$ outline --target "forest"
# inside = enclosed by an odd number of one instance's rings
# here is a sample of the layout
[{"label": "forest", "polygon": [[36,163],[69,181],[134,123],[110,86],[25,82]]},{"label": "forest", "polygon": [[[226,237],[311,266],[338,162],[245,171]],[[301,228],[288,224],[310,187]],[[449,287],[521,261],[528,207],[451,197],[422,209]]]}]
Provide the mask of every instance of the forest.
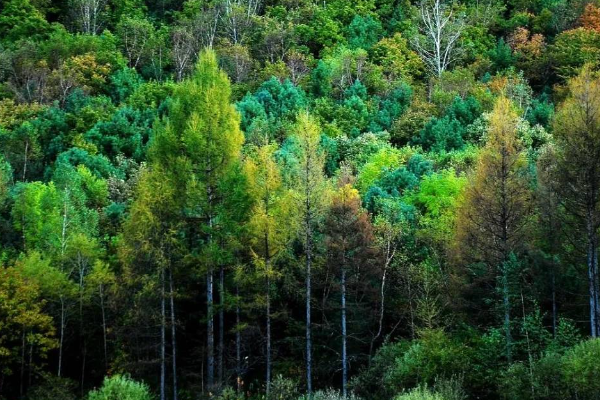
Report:
[{"label": "forest", "polygon": [[600,389],[600,0],[0,0],[0,400],[599,400]]}]

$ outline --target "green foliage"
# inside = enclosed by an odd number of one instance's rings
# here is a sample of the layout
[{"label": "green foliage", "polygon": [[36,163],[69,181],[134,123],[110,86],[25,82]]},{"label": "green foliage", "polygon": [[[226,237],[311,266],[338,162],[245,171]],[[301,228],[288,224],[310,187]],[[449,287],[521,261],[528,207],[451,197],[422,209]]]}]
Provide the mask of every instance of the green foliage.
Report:
[{"label": "green foliage", "polygon": [[423,149],[438,152],[457,150],[463,147],[467,138],[466,131],[467,126],[472,124],[481,113],[481,107],[478,101],[470,95],[466,100],[456,97],[443,118],[432,118],[424,127],[420,132],[420,136],[414,138],[413,144],[417,145],[421,145]]},{"label": "green foliage", "polygon": [[348,42],[349,48],[360,48],[368,50],[379,40],[382,30],[381,23],[370,15],[365,17],[358,15],[356,15],[350,24],[347,29]]},{"label": "green foliage", "polygon": [[127,376],[115,375],[116,376],[106,378],[99,389],[91,391],[88,396],[88,400],[151,400],[153,398],[147,385],[143,383],[135,381]]},{"label": "green foliage", "polygon": [[51,31],[51,26],[46,20],[41,12],[31,4],[30,0],[8,0],[2,7],[0,14],[0,37],[2,37],[2,42],[6,44],[11,44],[23,39],[39,38],[49,34]]},{"label": "green foliage", "polygon": [[65,400],[76,400],[77,398],[75,393],[76,389],[76,382],[73,381],[67,378],[62,378],[54,376],[53,375],[44,373],[42,377],[43,381],[37,384],[29,390],[26,399],[29,400],[54,400],[58,399]]},{"label": "green foliage", "polygon": [[297,400],[299,396],[298,384],[293,379],[285,378],[281,375],[277,375],[273,380],[270,387],[270,397],[276,400]]},{"label": "green foliage", "polygon": [[420,387],[403,394],[398,395],[394,400],[447,400],[439,394],[435,392],[433,392],[428,389],[424,387]]}]

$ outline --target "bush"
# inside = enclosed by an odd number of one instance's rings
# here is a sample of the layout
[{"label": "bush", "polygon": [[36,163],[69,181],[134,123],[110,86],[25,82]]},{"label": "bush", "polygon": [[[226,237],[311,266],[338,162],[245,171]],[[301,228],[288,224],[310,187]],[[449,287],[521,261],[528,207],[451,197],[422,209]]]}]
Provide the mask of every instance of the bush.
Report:
[{"label": "bush", "polygon": [[600,363],[597,361],[600,360],[600,339],[592,339],[580,343],[574,347],[563,356],[563,368],[566,386],[570,388],[577,399],[600,399]]},{"label": "bush", "polygon": [[153,398],[147,385],[136,381],[126,376],[117,375],[112,377],[106,377],[101,388],[100,389],[91,391],[88,395],[88,400],[150,400]]},{"label": "bush", "polygon": [[295,381],[287,378],[285,378],[281,375],[277,375],[271,383],[270,390],[270,399],[275,400],[293,400],[298,398],[299,394],[297,384]]},{"label": "bush", "polygon": [[600,399],[600,366],[597,361],[600,357],[600,339],[591,339],[578,344],[563,354],[558,350],[546,353],[543,357],[535,361],[531,366],[527,363],[519,362],[512,364],[503,374],[500,386],[501,395],[506,399],[512,399],[565,400],[569,399],[588,400]]},{"label": "bush", "polygon": [[334,389],[328,388],[330,389],[315,392],[310,398],[307,394],[300,397],[299,396],[299,400],[309,400],[307,399],[316,400],[359,400],[361,399],[351,392],[344,398],[340,392]]},{"label": "bush", "polygon": [[28,391],[27,400],[76,400],[75,390],[77,386],[76,382],[66,378],[59,377],[49,374],[43,374],[43,380]]},{"label": "bush", "polygon": [[414,389],[409,392],[398,395],[394,400],[447,400],[438,393],[434,392],[424,387],[419,387]]}]

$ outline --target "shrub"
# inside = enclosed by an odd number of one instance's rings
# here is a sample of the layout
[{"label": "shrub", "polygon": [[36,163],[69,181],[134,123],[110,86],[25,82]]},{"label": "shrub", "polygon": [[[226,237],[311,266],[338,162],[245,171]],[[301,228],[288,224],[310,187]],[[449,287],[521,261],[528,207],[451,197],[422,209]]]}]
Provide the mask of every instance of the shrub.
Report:
[{"label": "shrub", "polygon": [[600,363],[597,362],[600,358],[600,339],[592,339],[580,343],[574,347],[563,356],[563,368],[566,385],[574,392],[575,398],[580,399],[600,399]]},{"label": "shrub", "polygon": [[438,393],[434,392],[430,390],[425,387],[419,387],[414,389],[409,392],[398,395],[394,400],[447,400]]},{"label": "shrub", "polygon": [[101,388],[91,391],[88,395],[88,400],[150,400],[154,397],[151,394],[147,385],[136,381],[126,376],[116,375],[112,377],[106,377]]},{"label": "shrub", "polygon": [[297,384],[294,380],[285,378],[281,375],[277,375],[271,383],[270,390],[270,399],[275,400],[292,400],[297,399],[299,394]]},{"label": "shrub", "polygon": [[316,392],[310,397],[306,395],[299,397],[299,400],[308,400],[309,398],[312,400],[360,400],[360,398],[355,395],[356,394],[349,392],[345,399],[340,392],[334,389],[329,388],[329,389],[318,391]]},{"label": "shrub", "polygon": [[27,400],[76,400],[75,390],[77,386],[76,382],[66,378],[59,377],[49,374],[43,374],[42,376],[43,380],[28,391]]}]

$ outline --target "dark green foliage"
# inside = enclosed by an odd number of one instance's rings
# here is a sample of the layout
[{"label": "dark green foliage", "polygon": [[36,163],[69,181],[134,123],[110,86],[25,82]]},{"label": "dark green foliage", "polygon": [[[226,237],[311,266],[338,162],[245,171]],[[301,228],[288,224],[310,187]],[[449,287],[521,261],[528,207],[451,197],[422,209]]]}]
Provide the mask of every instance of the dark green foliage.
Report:
[{"label": "dark green foliage", "polygon": [[502,37],[497,41],[496,47],[490,52],[490,58],[493,62],[496,70],[500,71],[508,68],[512,66],[515,61],[510,47],[505,41]]},{"label": "dark green foliage", "polygon": [[358,15],[356,15],[348,27],[347,30],[348,43],[351,48],[360,48],[368,50],[379,40],[382,32],[382,27],[380,22],[369,15],[365,17]]},{"label": "dark green foliage", "polygon": [[95,145],[100,152],[112,159],[121,154],[134,159],[139,162],[144,159],[146,145],[152,132],[152,125],[157,117],[155,110],[149,109],[141,110],[136,110],[126,106],[117,110],[109,120],[105,121],[100,121],[91,129],[85,133],[84,138],[91,143]]},{"label": "dark green foliage", "polygon": [[455,98],[453,102],[446,112],[445,116],[441,118],[432,118],[425,126],[418,137],[415,137],[412,142],[415,144],[421,145],[424,150],[431,150],[436,152],[458,150],[464,146],[465,141],[470,138],[465,137],[466,128],[478,118],[482,111],[479,103],[474,97],[470,96],[463,100],[459,97]]},{"label": "dark green foliage", "polygon": [[382,130],[389,130],[396,119],[400,117],[409,106],[412,96],[412,89],[407,85],[403,85],[400,87],[395,89],[386,97],[382,99],[374,98],[374,101],[379,103],[379,109],[370,124],[369,129],[374,132]]}]

